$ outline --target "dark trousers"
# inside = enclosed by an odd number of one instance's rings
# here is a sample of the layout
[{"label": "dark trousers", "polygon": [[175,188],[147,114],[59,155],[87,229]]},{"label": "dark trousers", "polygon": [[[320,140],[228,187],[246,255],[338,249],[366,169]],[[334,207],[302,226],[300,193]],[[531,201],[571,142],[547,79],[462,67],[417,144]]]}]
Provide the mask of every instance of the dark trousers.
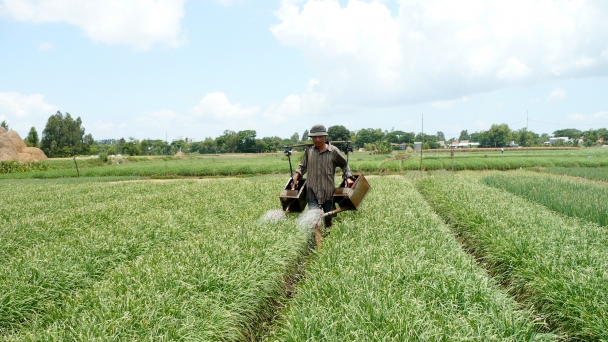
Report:
[{"label": "dark trousers", "polygon": [[[333,201],[333,198],[322,203],[318,203],[318,199],[312,190],[308,188],[307,197],[308,205],[310,209],[322,209],[324,213],[326,213],[334,209],[335,209]],[[331,215],[324,218],[326,227],[331,227],[332,223],[332,217],[337,215]]]}]

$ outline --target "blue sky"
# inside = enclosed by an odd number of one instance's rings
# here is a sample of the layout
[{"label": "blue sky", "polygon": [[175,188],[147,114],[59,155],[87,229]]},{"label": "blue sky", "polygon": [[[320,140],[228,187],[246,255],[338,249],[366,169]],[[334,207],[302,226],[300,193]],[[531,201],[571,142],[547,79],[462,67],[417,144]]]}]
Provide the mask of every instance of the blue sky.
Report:
[{"label": "blue sky", "polygon": [[424,115],[424,132],[432,134],[442,130],[447,138],[456,137],[465,129],[470,133],[489,129],[492,124],[507,123],[514,130],[526,127],[539,134],[566,128],[590,129],[608,126],[608,2],[599,0],[522,0],[500,1],[474,0],[383,0],[284,0],[280,1],[224,0],[0,0],[0,118],[24,138],[33,125],[41,136],[46,120],[58,110],[82,118],[85,129],[97,139],[113,138],[160,139],[188,136],[198,140],[221,135],[226,130],[256,130],[258,137],[277,136],[286,138],[319,123],[345,126],[349,129],[376,128],[420,132]]}]

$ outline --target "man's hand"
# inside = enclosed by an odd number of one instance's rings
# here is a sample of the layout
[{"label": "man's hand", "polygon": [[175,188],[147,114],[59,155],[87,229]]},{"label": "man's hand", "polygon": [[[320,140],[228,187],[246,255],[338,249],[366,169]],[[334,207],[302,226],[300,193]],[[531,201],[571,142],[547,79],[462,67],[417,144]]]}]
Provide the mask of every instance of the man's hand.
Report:
[{"label": "man's hand", "polygon": [[299,179],[299,175],[300,174],[296,173],[293,178],[292,181],[291,189],[295,191],[298,185]]},{"label": "man's hand", "polygon": [[352,187],[353,183],[354,185],[354,180],[351,178],[347,178],[346,181],[346,187],[350,187],[348,188]]}]

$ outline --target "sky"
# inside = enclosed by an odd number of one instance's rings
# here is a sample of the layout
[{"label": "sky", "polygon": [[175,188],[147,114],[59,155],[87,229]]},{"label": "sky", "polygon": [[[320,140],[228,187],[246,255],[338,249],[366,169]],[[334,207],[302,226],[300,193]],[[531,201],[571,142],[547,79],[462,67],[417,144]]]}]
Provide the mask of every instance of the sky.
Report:
[{"label": "sky", "polygon": [[493,124],[507,123],[512,130],[526,128],[540,134],[567,128],[586,129],[608,128],[608,1],[602,0],[367,0],[0,0],[0,118],[24,138],[33,126],[41,137],[48,118],[58,111],[82,118],[84,129],[96,139],[172,139],[187,136],[198,141],[232,131],[255,130],[258,138],[276,136],[286,139],[317,124],[342,125],[352,131],[369,128],[431,134],[442,131],[447,139],[458,138],[462,129],[472,133],[490,129]]}]

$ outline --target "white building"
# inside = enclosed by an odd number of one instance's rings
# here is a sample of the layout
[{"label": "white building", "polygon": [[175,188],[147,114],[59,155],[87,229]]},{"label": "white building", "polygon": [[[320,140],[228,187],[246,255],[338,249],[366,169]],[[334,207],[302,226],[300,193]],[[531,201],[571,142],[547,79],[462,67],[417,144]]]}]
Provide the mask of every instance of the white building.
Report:
[{"label": "white building", "polygon": [[551,137],[553,138],[549,138],[549,141],[544,143],[547,145],[554,145],[558,142],[560,141],[564,144],[568,143],[571,140],[567,137]]}]

